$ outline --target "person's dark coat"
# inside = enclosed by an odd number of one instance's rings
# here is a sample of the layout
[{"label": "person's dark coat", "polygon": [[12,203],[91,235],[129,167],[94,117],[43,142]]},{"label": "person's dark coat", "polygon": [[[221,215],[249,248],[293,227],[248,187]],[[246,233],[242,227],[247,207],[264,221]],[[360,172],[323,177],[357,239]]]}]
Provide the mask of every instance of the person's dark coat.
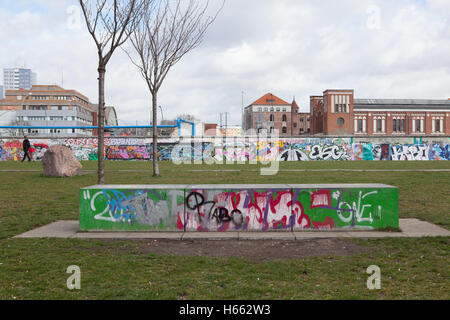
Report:
[{"label": "person's dark coat", "polygon": [[28,151],[31,145],[28,139],[25,139],[23,142],[23,149],[26,153]]}]

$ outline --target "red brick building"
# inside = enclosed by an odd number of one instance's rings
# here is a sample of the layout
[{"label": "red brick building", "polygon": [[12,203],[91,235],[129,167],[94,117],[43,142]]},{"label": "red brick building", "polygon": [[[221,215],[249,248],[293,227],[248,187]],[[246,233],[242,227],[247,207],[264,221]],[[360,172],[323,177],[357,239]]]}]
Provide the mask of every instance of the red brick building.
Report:
[{"label": "red brick building", "polygon": [[244,111],[245,123],[245,130],[253,129],[257,132],[261,132],[264,128],[268,132],[272,132],[277,129],[280,136],[291,136],[300,134],[299,108],[294,98],[293,103],[289,103],[270,93],[267,94],[258,99],[250,105],[246,107]]},{"label": "red brick building", "polygon": [[398,99],[354,99],[354,90],[329,90],[324,91],[323,96],[310,96],[311,134],[334,135],[418,135],[450,135],[450,100]]},{"label": "red brick building", "polygon": [[310,122],[311,114],[309,113],[298,113],[299,125],[298,135],[306,134],[310,134]]}]

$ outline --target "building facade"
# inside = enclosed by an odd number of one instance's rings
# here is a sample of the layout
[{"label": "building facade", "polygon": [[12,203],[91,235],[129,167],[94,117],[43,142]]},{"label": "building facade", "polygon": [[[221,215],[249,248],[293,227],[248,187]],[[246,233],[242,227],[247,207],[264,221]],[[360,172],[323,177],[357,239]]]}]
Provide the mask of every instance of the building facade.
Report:
[{"label": "building facade", "polygon": [[311,129],[310,126],[310,120],[311,116],[310,113],[306,113],[300,112],[298,113],[299,119],[299,135],[308,134],[310,134]]},{"label": "building facade", "polygon": [[396,136],[413,135],[417,136],[424,135],[450,135],[450,100],[398,99],[354,99],[354,90],[325,90],[322,96],[310,96],[311,135],[391,135]]},{"label": "building facade", "polygon": [[3,68],[3,77],[5,90],[17,90],[22,89],[27,90],[31,90],[32,86],[37,84],[37,74],[30,69],[15,67],[17,68]]},{"label": "building facade", "polygon": [[233,137],[238,137],[243,135],[243,131],[241,126],[234,125],[232,126],[228,126],[224,128],[217,128],[216,132],[216,136],[220,136],[220,137],[224,136]]},{"label": "building facade", "polygon": [[[13,119],[12,123],[5,124],[3,120],[2,125],[19,126],[44,126],[48,127],[85,126],[90,126],[94,125],[94,119],[96,112],[95,106],[90,103],[88,98],[75,90],[67,90],[55,85],[35,85],[29,90],[22,89],[18,90],[5,90],[5,99],[0,100],[0,114],[7,115],[9,119]],[[79,135],[92,135],[92,130],[80,129],[37,129],[25,129],[24,133],[37,136],[42,135],[62,136]]]},{"label": "building facade", "polygon": [[289,136],[298,135],[300,131],[299,124],[299,108],[294,99],[291,104],[279,98],[271,93],[268,93],[263,96],[244,109],[244,118],[245,130],[249,130],[252,129],[259,133],[266,129],[268,133],[274,132],[277,129],[279,136]]}]

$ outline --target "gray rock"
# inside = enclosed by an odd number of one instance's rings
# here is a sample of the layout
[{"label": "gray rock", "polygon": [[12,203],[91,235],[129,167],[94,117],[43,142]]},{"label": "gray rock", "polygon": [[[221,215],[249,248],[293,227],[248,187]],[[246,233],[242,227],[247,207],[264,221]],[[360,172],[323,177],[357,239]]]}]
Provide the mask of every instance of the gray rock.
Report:
[{"label": "gray rock", "polygon": [[49,148],[45,153],[42,159],[43,171],[45,176],[66,177],[70,177],[81,174],[82,166],[80,162],[76,159],[71,150],[67,147],[60,145],[54,145]]}]

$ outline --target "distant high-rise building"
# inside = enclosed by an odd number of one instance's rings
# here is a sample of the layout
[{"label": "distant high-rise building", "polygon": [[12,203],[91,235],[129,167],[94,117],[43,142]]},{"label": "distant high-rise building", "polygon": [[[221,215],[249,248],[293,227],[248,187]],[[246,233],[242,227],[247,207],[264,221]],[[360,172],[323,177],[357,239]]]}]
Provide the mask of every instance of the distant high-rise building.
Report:
[{"label": "distant high-rise building", "polygon": [[26,90],[30,90],[32,86],[37,84],[37,74],[30,69],[21,68],[18,67],[14,68],[3,68],[4,90],[18,90],[22,89]]}]

